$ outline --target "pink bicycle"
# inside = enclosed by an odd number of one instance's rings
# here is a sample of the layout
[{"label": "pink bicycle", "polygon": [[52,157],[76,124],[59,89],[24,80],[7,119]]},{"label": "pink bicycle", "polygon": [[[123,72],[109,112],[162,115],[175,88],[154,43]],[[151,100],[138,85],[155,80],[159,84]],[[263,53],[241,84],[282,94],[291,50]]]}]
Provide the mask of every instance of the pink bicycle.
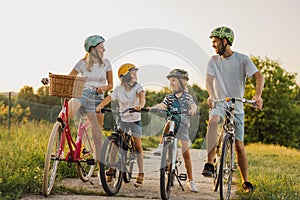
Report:
[{"label": "pink bicycle", "polygon": [[[50,95],[63,97],[64,101],[61,114],[57,119],[53,127],[51,132],[45,157],[44,169],[44,173],[42,185],[42,192],[44,196],[48,196],[53,188],[59,164],[59,162],[67,162],[70,167],[72,163],[76,163],[78,174],[81,180],[85,182],[90,180],[95,168],[96,162],[94,143],[92,139],[92,135],[90,131],[89,122],[85,117],[81,117],[77,130],[76,139],[72,135],[69,122],[68,111],[68,97],[74,97],[81,96],[83,84],[85,80],[84,78],[66,76],[64,75],[58,75],[50,74]],[[70,88],[64,88],[66,87],[72,87]]]}]

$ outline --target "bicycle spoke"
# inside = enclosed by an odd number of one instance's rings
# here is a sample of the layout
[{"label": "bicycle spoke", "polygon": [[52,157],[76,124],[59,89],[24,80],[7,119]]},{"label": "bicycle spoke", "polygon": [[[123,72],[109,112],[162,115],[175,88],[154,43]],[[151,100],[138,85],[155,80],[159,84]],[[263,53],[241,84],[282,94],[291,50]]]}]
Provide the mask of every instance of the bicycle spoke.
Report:
[{"label": "bicycle spoke", "polygon": [[170,193],[171,187],[173,183],[174,179],[174,174],[171,170],[172,166],[172,145],[170,141],[165,141],[163,147],[161,158],[160,180],[160,186],[161,198],[164,199],[169,199],[170,197]]},{"label": "bicycle spoke", "polygon": [[233,143],[230,137],[231,136],[227,134],[224,139],[222,151],[221,161],[220,172],[220,198],[223,199],[229,199],[231,195],[231,190],[232,182],[234,167],[234,160]]},{"label": "bicycle spoke", "polygon": [[44,196],[48,196],[52,190],[56,176],[59,161],[62,154],[61,145],[62,134],[63,132],[60,122],[56,122],[53,127],[49,140],[46,155],[45,157],[44,172],[42,187],[42,192]]},{"label": "bicycle spoke", "polygon": [[93,174],[96,164],[96,156],[94,143],[92,138],[92,134],[89,126],[85,129],[81,129],[84,131],[81,139],[82,141],[81,147],[80,150],[80,158],[77,164],[77,168],[78,174],[81,180],[85,182],[88,181],[89,181]]},{"label": "bicycle spoke", "polygon": [[122,152],[120,148],[119,149],[120,146],[116,140],[113,136],[109,136],[105,141],[103,145],[100,160],[100,176],[103,188],[105,191],[109,196],[117,194],[120,189],[122,184],[123,172],[123,161]]}]

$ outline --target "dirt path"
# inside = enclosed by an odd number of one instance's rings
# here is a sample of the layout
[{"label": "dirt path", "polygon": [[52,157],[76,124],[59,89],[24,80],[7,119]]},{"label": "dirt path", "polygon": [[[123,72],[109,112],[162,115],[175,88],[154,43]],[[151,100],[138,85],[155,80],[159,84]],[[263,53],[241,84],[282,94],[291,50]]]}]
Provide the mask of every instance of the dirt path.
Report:
[{"label": "dirt path", "polygon": [[[153,156],[153,148],[152,150],[144,152],[144,160],[145,178],[143,186],[136,188],[133,184],[134,180],[128,184],[123,183],[121,188],[118,194],[114,197],[109,197],[105,196],[104,190],[99,184],[97,177],[92,178],[93,185],[89,183],[84,183],[77,179],[64,179],[62,184],[69,188],[85,189],[86,190],[93,191],[104,194],[95,196],[91,195],[50,195],[47,199],[59,200],[70,199],[78,200],[85,199],[89,200],[98,199],[145,199],[160,199],[159,178],[159,173],[160,157],[156,156]],[[185,191],[182,191],[177,182],[176,182],[174,187],[172,187],[171,195],[171,199],[178,200],[186,199],[191,200],[197,199],[206,200],[211,200],[218,199],[218,193],[212,190],[212,179],[204,178],[201,173],[203,167],[206,154],[206,151],[193,149],[192,148],[191,153],[193,165],[193,171],[194,181],[199,190],[198,194],[189,191],[186,185],[186,181],[182,181]],[[23,198],[23,200],[36,199],[44,199],[44,196],[30,196]],[[184,163],[182,164],[179,170],[181,173],[185,173]],[[136,173],[136,167],[134,170],[134,176]]]}]

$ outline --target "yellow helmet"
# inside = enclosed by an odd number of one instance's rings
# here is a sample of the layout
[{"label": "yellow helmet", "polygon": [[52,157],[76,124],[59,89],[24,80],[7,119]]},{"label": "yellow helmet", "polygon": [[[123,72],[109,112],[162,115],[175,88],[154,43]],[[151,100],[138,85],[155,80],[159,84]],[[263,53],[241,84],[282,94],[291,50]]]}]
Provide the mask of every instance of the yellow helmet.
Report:
[{"label": "yellow helmet", "polygon": [[121,78],[121,77],[126,75],[129,71],[134,70],[132,69],[138,70],[138,68],[134,67],[136,66],[130,63],[126,63],[122,65],[121,65],[118,71],[118,77]]}]

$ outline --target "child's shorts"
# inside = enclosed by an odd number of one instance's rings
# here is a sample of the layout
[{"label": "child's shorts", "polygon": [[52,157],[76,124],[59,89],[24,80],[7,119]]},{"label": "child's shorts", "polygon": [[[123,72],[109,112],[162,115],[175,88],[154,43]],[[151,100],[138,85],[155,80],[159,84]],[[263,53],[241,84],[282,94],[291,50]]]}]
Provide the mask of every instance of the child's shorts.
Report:
[{"label": "child's shorts", "polygon": [[120,125],[122,130],[126,132],[131,132],[132,135],[136,137],[141,138],[142,136],[142,132],[141,121],[137,121],[133,122],[121,122]]}]

